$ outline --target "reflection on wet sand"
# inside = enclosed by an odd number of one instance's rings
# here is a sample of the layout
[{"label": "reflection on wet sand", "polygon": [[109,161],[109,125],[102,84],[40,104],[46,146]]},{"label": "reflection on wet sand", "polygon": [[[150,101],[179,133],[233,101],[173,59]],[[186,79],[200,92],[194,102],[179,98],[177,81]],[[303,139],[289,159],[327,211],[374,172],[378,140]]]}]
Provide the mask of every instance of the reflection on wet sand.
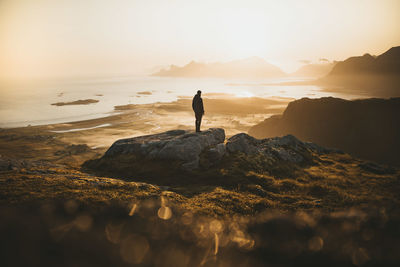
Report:
[{"label": "reflection on wet sand", "polygon": [[58,133],[64,133],[69,132],[82,131],[98,128],[107,127],[112,125],[109,123],[105,123],[107,124],[101,124],[96,126],[84,128],[76,128],[65,130],[53,130],[49,132]]}]

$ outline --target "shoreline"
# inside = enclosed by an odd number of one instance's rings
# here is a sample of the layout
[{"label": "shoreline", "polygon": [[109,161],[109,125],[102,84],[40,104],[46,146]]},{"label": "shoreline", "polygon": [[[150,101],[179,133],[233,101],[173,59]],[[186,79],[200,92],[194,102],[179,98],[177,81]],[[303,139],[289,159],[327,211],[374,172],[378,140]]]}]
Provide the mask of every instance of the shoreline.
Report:
[{"label": "shoreline", "polygon": [[[277,81],[271,80],[257,80],[249,81],[237,79],[206,80],[168,79],[156,79],[145,77],[135,80],[114,79],[111,84],[102,81],[89,79],[81,83],[72,83],[61,82],[52,84],[51,86],[34,83],[22,86],[21,90],[26,89],[29,94],[21,94],[16,84],[10,85],[2,102],[0,128],[16,128],[28,126],[71,122],[97,118],[107,116],[114,111],[114,106],[134,103],[138,105],[147,104],[155,104],[160,101],[168,103],[176,101],[185,96],[189,98],[193,97],[191,93],[196,92],[195,88],[203,88],[203,97],[212,98],[229,98],[236,97],[242,99],[253,97],[270,99],[280,97],[295,99],[306,97],[322,97],[330,95],[336,97],[348,99],[351,95],[343,93],[338,94],[326,92],[317,86],[287,86],[285,82],[295,82],[285,79]],[[85,86],[85,91],[81,91],[81,86]],[[311,81],[302,81],[307,85]]]},{"label": "shoreline", "polygon": [[[156,133],[174,129],[180,129],[189,130],[194,129],[195,118],[191,109],[191,99],[185,98],[170,102],[161,102],[150,104],[123,105],[114,107],[114,110],[101,117],[58,123],[9,128],[0,128],[0,155],[11,158],[43,160],[77,167],[86,160],[105,152],[106,148],[119,139]],[[202,129],[217,127],[225,128],[228,137],[241,132],[247,132],[250,127],[262,121],[272,115],[282,113],[291,99],[267,99],[254,97],[246,98],[231,97],[217,95],[203,96],[206,112],[202,124]],[[75,155],[63,154],[62,151],[68,151],[72,145],[82,145],[87,147],[85,152]]]},{"label": "shoreline", "polygon": [[[45,120],[29,121],[18,121],[9,123],[10,126],[4,124],[0,129],[5,130],[9,130],[30,127],[43,127],[60,125],[89,123],[95,120],[102,120],[108,118],[113,119],[115,116],[129,113],[135,110],[146,110],[151,111],[153,108],[158,114],[161,110],[162,113],[169,112],[173,113],[185,111],[191,113],[191,97],[187,96],[179,96],[176,100],[167,102],[159,101],[153,103],[137,104],[124,104],[115,106],[110,110],[98,113],[86,114],[81,116],[65,117]],[[241,117],[247,114],[264,114],[268,115],[270,111],[281,113],[289,102],[294,100],[294,98],[274,97],[263,98],[261,97],[236,97],[238,96],[222,93],[211,93],[203,95],[203,99],[207,102],[206,105],[210,102],[211,111],[206,114],[214,113],[211,115],[233,115],[238,112]],[[265,104],[271,107],[264,108]],[[222,107],[226,104],[226,108]],[[246,103],[243,106],[242,102]],[[242,110],[244,107],[245,111]]]}]

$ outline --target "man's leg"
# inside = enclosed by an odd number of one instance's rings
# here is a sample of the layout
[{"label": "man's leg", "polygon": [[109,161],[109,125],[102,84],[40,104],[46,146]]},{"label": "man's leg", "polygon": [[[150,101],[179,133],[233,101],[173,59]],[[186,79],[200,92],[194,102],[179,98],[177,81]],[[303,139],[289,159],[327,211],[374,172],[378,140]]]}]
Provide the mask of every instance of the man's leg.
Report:
[{"label": "man's leg", "polygon": [[196,113],[195,115],[196,119],[195,123],[196,127],[196,132],[200,132],[200,128],[202,116],[202,114],[200,114]]},{"label": "man's leg", "polygon": [[195,113],[195,131],[198,132],[199,130],[198,115],[199,114]]},{"label": "man's leg", "polygon": [[202,114],[199,115],[199,119],[198,122],[199,120],[198,125],[198,130],[200,133],[201,129],[200,131],[202,119]]}]

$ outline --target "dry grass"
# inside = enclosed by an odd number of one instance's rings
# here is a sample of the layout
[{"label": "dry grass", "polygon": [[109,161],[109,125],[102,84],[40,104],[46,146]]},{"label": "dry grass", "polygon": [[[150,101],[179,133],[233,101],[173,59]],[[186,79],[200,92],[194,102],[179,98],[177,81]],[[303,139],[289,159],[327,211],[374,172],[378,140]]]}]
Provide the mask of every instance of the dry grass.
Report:
[{"label": "dry grass", "polygon": [[[206,170],[199,170],[193,173],[177,172],[170,165],[158,165],[159,169],[155,169],[153,165],[146,165],[146,161],[141,161],[136,165],[129,161],[119,162],[131,171],[128,176],[116,175],[112,178],[103,174],[111,174],[112,170],[108,169],[95,175],[85,173],[78,169],[49,163],[37,164],[32,167],[1,173],[1,186],[0,191],[1,203],[25,203],[36,200],[63,200],[71,199],[97,206],[111,205],[118,203],[125,205],[148,198],[156,199],[169,192],[166,197],[172,205],[196,213],[217,216],[227,216],[235,214],[252,215],[271,209],[286,211],[311,210],[332,211],[339,209],[353,207],[364,209],[375,207],[382,207],[393,209],[399,206],[399,172],[378,174],[364,170],[361,166],[363,162],[352,158],[345,154],[332,153],[322,156],[316,161],[304,166],[293,166],[289,164],[275,164],[271,170],[265,162],[250,159],[241,155],[235,155],[225,158],[221,164]],[[164,171],[169,167],[169,171]]]},{"label": "dry grass", "polygon": [[[269,162],[257,157],[249,157],[239,154],[226,157],[219,165],[192,173],[165,171],[172,163],[155,167],[144,160],[135,165],[128,159],[119,163],[132,171],[129,175],[117,174],[110,169],[94,174],[83,172],[79,166],[85,160],[99,156],[99,152],[88,150],[77,154],[71,153],[55,154],[59,150],[66,151],[70,144],[48,137],[36,137],[31,140],[22,139],[16,132],[15,141],[2,138],[2,151],[14,152],[23,162],[13,170],[0,172],[0,233],[2,237],[0,255],[2,266],[130,266],[134,264],[141,266],[395,266],[399,263],[400,236],[398,225],[400,221],[399,171],[364,163],[345,154],[330,154],[311,157],[304,165],[278,164]],[[29,150],[23,147],[24,142],[30,143]]]}]

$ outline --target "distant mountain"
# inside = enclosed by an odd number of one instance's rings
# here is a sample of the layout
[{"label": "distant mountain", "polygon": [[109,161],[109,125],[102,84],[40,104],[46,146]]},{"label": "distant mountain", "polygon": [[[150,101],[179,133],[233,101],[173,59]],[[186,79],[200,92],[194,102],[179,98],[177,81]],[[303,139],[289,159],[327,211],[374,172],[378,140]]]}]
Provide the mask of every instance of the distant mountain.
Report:
[{"label": "distant mountain", "polygon": [[148,68],[145,69],[146,73],[155,73],[160,71],[164,69],[170,67],[167,65],[159,65],[155,66]]},{"label": "distant mountain", "polygon": [[400,96],[400,46],[390,49],[386,52],[378,56],[372,56],[369,54],[357,57],[351,57],[343,61],[336,64],[328,75],[318,80],[317,83],[329,86],[341,87],[343,92],[350,93],[359,93],[383,97],[395,97]]},{"label": "distant mountain", "polygon": [[305,141],[311,141],[323,146],[340,149],[359,157],[384,163],[400,166],[400,158],[398,154],[400,150],[400,98],[382,99],[368,99],[351,101],[329,97],[330,98],[311,99],[305,98],[291,102],[281,116],[274,116],[254,126],[249,130],[249,134],[257,138],[265,138],[292,134]]},{"label": "distant mountain", "polygon": [[335,66],[336,62],[332,62],[334,63],[315,63],[307,64],[302,66],[295,72],[291,74],[291,76],[302,77],[306,77],[319,78],[327,75],[332,69]]},{"label": "distant mountain", "polygon": [[257,78],[280,77],[287,76],[284,72],[275,66],[258,57],[252,57],[246,59],[233,61],[224,63],[201,63],[193,61],[182,67],[172,65],[168,68],[152,74],[152,76],[181,77],[209,77],[232,78]]},{"label": "distant mountain", "polygon": [[341,62],[337,63],[328,76],[351,75],[400,75],[400,46],[396,47],[393,47],[384,53],[379,56],[375,57],[368,54],[362,56],[356,57],[351,57]]}]

